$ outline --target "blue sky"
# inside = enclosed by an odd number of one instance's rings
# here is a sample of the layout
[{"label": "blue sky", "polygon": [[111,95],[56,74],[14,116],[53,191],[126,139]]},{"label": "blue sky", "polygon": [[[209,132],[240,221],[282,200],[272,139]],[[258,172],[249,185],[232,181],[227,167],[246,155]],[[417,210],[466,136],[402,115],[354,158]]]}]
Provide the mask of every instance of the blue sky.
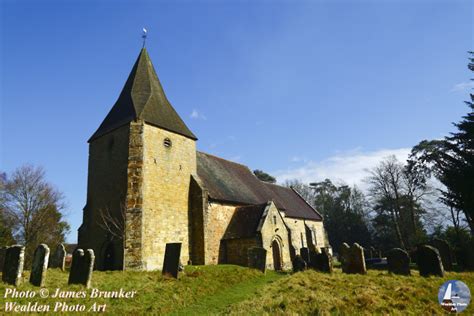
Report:
[{"label": "blue sky", "polygon": [[25,162],[44,166],[49,180],[65,193],[68,203],[67,218],[73,227],[68,241],[75,241],[86,196],[88,139],[99,125],[117,98],[140,50],[142,26],[149,30],[147,48],[170,101],[198,138],[198,149],[276,174],[279,181],[298,177],[304,181],[322,180],[325,176],[357,184],[364,175],[363,170],[372,166],[389,153],[404,158],[411,147],[423,139],[439,138],[454,130],[450,122],[458,121],[468,110],[464,103],[472,86],[467,68],[467,50],[473,50],[473,6],[471,1],[251,1],[25,1],[1,0],[1,90],[0,168],[8,173]]}]

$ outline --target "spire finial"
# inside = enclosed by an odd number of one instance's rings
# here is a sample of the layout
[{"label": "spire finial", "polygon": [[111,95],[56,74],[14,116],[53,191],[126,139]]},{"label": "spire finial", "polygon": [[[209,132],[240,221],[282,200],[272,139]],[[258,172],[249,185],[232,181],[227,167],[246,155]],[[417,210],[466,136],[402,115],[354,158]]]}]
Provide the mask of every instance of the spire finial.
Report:
[{"label": "spire finial", "polygon": [[147,35],[147,29],[145,28],[142,29],[142,34],[143,44],[142,48],[146,47],[145,46]]}]

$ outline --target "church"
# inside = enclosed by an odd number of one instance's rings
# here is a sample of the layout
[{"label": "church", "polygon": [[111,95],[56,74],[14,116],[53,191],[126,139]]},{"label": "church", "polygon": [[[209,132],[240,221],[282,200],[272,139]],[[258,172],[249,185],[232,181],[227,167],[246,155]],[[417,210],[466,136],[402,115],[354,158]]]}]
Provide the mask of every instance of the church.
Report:
[{"label": "church", "polygon": [[294,189],[260,181],[247,166],[227,160],[196,150],[197,138],[174,109],[167,98],[150,59],[147,50],[143,47],[117,100],[101,124],[88,141],[89,145],[87,199],[83,212],[83,221],[78,231],[78,247],[93,249],[96,257],[95,268],[101,270],[153,270],[162,269],[166,243],[181,243],[181,263],[186,264],[206,265],[211,264],[234,264],[247,266],[248,248],[261,247],[267,250],[266,264],[268,269],[287,270],[292,268],[292,259],[304,247],[320,252],[322,248],[330,248],[321,215],[303,199],[301,195]]}]

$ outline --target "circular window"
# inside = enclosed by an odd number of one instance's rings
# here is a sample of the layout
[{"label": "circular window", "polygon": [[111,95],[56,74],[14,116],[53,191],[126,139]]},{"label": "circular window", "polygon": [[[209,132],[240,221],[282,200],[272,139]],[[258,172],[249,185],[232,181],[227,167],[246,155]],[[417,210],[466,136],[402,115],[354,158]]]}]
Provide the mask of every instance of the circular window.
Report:
[{"label": "circular window", "polygon": [[165,138],[164,141],[164,146],[168,148],[172,146],[172,142],[169,138]]}]

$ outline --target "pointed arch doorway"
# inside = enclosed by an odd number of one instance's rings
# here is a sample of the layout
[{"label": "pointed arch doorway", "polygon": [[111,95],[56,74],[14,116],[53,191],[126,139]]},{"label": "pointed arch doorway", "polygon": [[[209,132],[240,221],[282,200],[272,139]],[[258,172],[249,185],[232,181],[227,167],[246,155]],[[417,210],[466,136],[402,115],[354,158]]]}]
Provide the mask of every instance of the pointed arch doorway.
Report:
[{"label": "pointed arch doorway", "polygon": [[272,248],[273,260],[274,270],[277,271],[281,271],[282,269],[281,252],[280,245],[276,239],[274,240],[273,241],[271,247]]}]

